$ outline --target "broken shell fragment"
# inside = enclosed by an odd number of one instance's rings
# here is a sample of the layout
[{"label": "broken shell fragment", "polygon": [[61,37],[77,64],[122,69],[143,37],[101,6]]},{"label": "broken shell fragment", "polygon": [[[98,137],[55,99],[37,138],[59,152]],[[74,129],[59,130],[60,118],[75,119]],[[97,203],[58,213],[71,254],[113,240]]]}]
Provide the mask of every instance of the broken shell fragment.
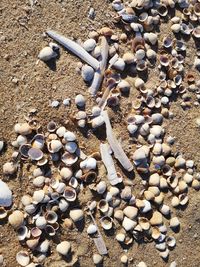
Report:
[{"label": "broken shell fragment", "polygon": [[0,206],[7,207],[11,206],[12,202],[12,193],[7,184],[5,183],[0,179]]}]

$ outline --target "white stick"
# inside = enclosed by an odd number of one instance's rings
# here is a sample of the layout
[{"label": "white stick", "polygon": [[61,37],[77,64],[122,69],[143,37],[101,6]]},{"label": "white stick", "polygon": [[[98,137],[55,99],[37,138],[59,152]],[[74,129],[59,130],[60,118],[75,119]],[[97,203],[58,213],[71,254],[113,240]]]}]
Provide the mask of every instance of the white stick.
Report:
[{"label": "white stick", "polygon": [[46,33],[53,39],[62,45],[67,49],[87,63],[96,70],[98,70],[100,65],[98,60],[93,57],[81,46],[75,42],[69,39],[54,31],[50,30],[49,29]]},{"label": "white stick", "polygon": [[114,134],[113,133],[112,128],[111,126],[109,117],[107,111],[105,110],[106,111],[102,111],[102,115],[104,119],[106,127],[106,131],[108,143],[109,143],[111,148],[114,153],[115,158],[118,159],[121,164],[124,168],[125,169],[130,172],[131,171],[133,170],[133,165],[128,158],[125,153],[121,146],[118,142]]}]

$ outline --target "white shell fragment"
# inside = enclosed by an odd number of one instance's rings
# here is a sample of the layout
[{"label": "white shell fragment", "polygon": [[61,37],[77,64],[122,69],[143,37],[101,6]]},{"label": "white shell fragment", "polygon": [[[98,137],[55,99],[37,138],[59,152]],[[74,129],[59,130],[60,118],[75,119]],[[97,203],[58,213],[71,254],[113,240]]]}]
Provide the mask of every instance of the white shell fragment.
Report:
[{"label": "white shell fragment", "polygon": [[38,56],[39,59],[43,61],[48,61],[56,57],[57,55],[57,53],[50,47],[44,47],[40,52]]},{"label": "white shell fragment", "polygon": [[0,206],[7,207],[11,206],[12,202],[12,193],[7,184],[2,181],[1,179],[0,182]]}]

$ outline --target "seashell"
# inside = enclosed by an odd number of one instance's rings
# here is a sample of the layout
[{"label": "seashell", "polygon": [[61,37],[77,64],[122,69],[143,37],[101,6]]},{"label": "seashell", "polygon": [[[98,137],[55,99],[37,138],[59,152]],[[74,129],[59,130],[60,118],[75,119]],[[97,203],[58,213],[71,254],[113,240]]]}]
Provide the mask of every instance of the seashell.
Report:
[{"label": "seashell", "polygon": [[122,255],[120,259],[122,264],[127,265],[128,261],[128,259],[127,255]]},{"label": "seashell", "polygon": [[125,63],[128,64],[134,63],[135,59],[135,58],[134,54],[130,52],[126,52],[123,56],[122,58]]},{"label": "seashell", "polygon": [[19,228],[23,223],[24,221],[24,215],[21,211],[17,210],[16,210],[8,217],[8,221],[11,226],[15,229]]},{"label": "seashell", "polygon": [[98,204],[97,206],[100,211],[105,214],[107,211],[108,213],[109,206],[107,201],[103,199],[101,199]]},{"label": "seashell", "polygon": [[176,23],[171,26],[171,30],[175,33],[177,33],[181,31],[181,25],[178,23]]},{"label": "seashell", "polygon": [[199,39],[200,37],[200,26],[196,26],[198,27],[195,27],[192,33],[195,38]]},{"label": "seashell", "polygon": [[69,186],[68,185],[65,189],[63,194],[67,201],[71,202],[75,201],[76,197],[77,197],[76,190],[73,188]]},{"label": "seashell", "polygon": [[105,182],[106,181],[101,181],[97,184],[96,189],[96,190],[98,194],[102,194],[106,191],[107,187],[107,186]]},{"label": "seashell", "polygon": [[0,206],[4,207],[8,207],[11,206],[12,202],[12,193],[7,184],[5,183],[0,179]]},{"label": "seashell", "polygon": [[12,162],[6,162],[3,166],[3,173],[6,175],[14,175],[12,174],[16,173],[17,169],[17,165]]},{"label": "seashell", "polygon": [[174,207],[178,207],[180,203],[180,201],[178,197],[174,196],[173,197],[171,201],[172,206]]},{"label": "seashell", "polygon": [[130,124],[127,126],[127,130],[128,130],[130,134],[134,134],[138,129],[138,126],[136,125]]},{"label": "seashell", "polygon": [[44,146],[45,141],[44,136],[45,135],[40,134],[36,134],[31,141],[31,143],[32,147],[38,149],[42,149]]},{"label": "seashell", "polygon": [[174,248],[176,245],[176,239],[172,236],[168,236],[166,239],[166,243],[169,248]]},{"label": "seashell", "polygon": [[44,229],[46,227],[47,223],[47,222],[44,216],[40,216],[36,219],[35,223],[36,227],[38,227],[40,229]]},{"label": "seashell", "polygon": [[127,216],[130,220],[131,218],[133,221],[134,217],[135,219],[138,213],[138,209],[136,207],[128,206],[123,210],[123,211],[126,217]]},{"label": "seashell", "polygon": [[144,50],[142,49],[140,49],[135,52],[135,56],[137,60],[141,60],[145,58],[145,54],[146,55]]},{"label": "seashell", "polygon": [[25,226],[20,226],[17,230],[17,234],[19,242],[20,241],[22,241],[26,239],[28,235],[28,228]]},{"label": "seashell", "polygon": [[89,52],[93,51],[96,45],[96,41],[93,39],[90,39],[86,40],[83,44],[83,48],[88,52]]},{"label": "seashell", "polygon": [[[104,124],[104,120],[103,116],[99,115],[101,116],[98,116],[92,119],[91,122],[92,128],[94,129],[103,125]],[[110,106],[109,102],[111,102],[108,98],[109,103],[108,101],[108,105]]]},{"label": "seashell", "polygon": [[7,212],[4,207],[0,207],[0,220],[5,219],[7,216]]},{"label": "seashell", "polygon": [[137,224],[137,222],[132,220],[125,216],[123,220],[122,225],[126,231],[128,231],[133,230],[133,229]]},{"label": "seashell", "polygon": [[124,217],[124,214],[122,210],[116,210],[114,213],[114,218],[120,221],[122,221]]},{"label": "seashell", "polygon": [[40,237],[42,233],[42,231],[37,227],[35,227],[31,229],[31,236],[35,238],[38,237]]},{"label": "seashell", "polygon": [[146,103],[147,107],[151,108],[155,107],[155,100],[153,96],[147,96],[146,101]]},{"label": "seashell", "polygon": [[72,142],[76,140],[76,137],[74,133],[69,131],[67,131],[64,135],[64,139],[68,142]]},{"label": "seashell", "polygon": [[83,211],[80,209],[72,209],[74,210],[70,210],[69,214],[71,219],[76,223],[77,222],[81,220],[82,220],[84,215],[83,216]]},{"label": "seashell", "polygon": [[101,108],[97,106],[94,106],[92,109],[92,116],[96,117],[100,115],[101,113]]},{"label": "seashell", "polygon": [[69,205],[69,203],[63,198],[62,197],[59,201],[59,209],[63,212],[64,212],[68,209]]},{"label": "seashell", "polygon": [[86,102],[84,96],[80,94],[76,95],[75,100],[75,104],[78,105],[76,106],[81,108],[84,107]]},{"label": "seashell", "polygon": [[158,143],[156,143],[153,147],[153,151],[152,149],[153,154],[157,156],[161,154],[162,152],[162,144]]},{"label": "seashell", "polygon": [[159,125],[153,125],[151,129],[150,130],[151,135],[152,134],[157,138],[158,138],[163,135],[163,131],[164,131],[162,127]]},{"label": "seashell", "polygon": [[171,262],[171,263],[169,267],[177,267],[177,265],[175,261]]},{"label": "seashell", "polygon": [[194,179],[192,183],[192,188],[196,189],[194,190],[199,190],[200,188],[200,182],[196,179]]},{"label": "seashell", "polygon": [[87,229],[87,233],[90,235],[92,235],[96,233],[97,232],[97,228],[96,225],[92,224],[90,224]]},{"label": "seashell", "polygon": [[112,218],[108,216],[105,216],[101,218],[100,221],[102,226],[104,230],[110,230],[113,226],[113,219]]},{"label": "seashell", "polygon": [[41,202],[42,202],[42,201],[44,198],[45,194],[43,190],[37,190],[39,191],[34,191],[33,198],[33,204],[37,204]]},{"label": "seashell", "polygon": [[184,194],[179,195],[179,196],[180,203],[178,203],[182,206],[186,205],[188,203],[189,199],[186,193]]},{"label": "seashell", "polygon": [[153,215],[150,220],[151,225],[158,225],[163,223],[163,218],[161,213],[157,211],[156,210],[153,214]]},{"label": "seashell", "polygon": [[125,237],[126,237],[124,233],[118,233],[116,236],[117,241],[122,243],[123,242],[125,241]]},{"label": "seashell", "polygon": [[83,168],[89,170],[95,170],[96,168],[96,163],[97,165],[96,161],[97,160],[91,157],[89,158],[88,158],[80,163],[80,168]]},{"label": "seashell", "polygon": [[161,234],[161,233],[158,227],[152,227],[151,231],[151,235],[153,239],[158,240],[160,238]]},{"label": "seashell", "polygon": [[164,204],[159,208],[159,209],[162,214],[166,216],[170,214],[170,207]]},{"label": "seashell", "polygon": [[36,249],[38,251],[42,253],[47,253],[49,249],[50,245],[50,244],[49,240],[46,239],[40,243]]},{"label": "seashell", "polygon": [[0,154],[3,150],[5,145],[4,141],[0,140]]},{"label": "seashell", "polygon": [[145,83],[144,82],[141,78],[136,78],[135,80],[135,84],[134,84],[137,89],[139,89],[143,87]]},{"label": "seashell", "polygon": [[67,241],[63,241],[56,246],[56,251],[60,254],[64,256],[67,256],[69,253],[71,249],[71,244]]},{"label": "seashell", "polygon": [[27,139],[26,136],[20,135],[19,135],[16,140],[18,146],[19,146],[23,145],[27,143]]},{"label": "seashell", "polygon": [[58,219],[58,215],[54,211],[50,210],[51,211],[47,211],[45,215],[45,220],[46,218],[47,223],[52,224],[56,223]]},{"label": "seashell", "polygon": [[58,140],[52,140],[50,143],[49,141],[47,145],[48,147],[48,151],[51,153],[55,153],[59,151],[59,149],[60,151],[62,147],[62,143]]},{"label": "seashell", "polygon": [[65,146],[65,148],[68,152],[73,154],[73,152],[74,154],[77,149],[77,144],[74,142],[67,142]]},{"label": "seashell", "polygon": [[169,37],[164,37],[163,40],[163,46],[166,48],[170,48],[172,46],[173,42],[173,40]]},{"label": "seashell", "polygon": [[93,79],[94,75],[94,70],[91,66],[85,65],[82,67],[81,74],[81,75],[85,82],[89,82]]},{"label": "seashell", "polygon": [[96,46],[93,51],[92,54],[95,58],[99,58],[101,55],[101,47],[100,46]]},{"label": "seashell", "polygon": [[22,135],[27,135],[31,133],[32,131],[32,130],[28,123],[17,123],[16,125],[15,123],[14,129],[15,133]]},{"label": "seashell", "polygon": [[145,60],[139,60],[136,65],[136,69],[139,71],[143,71],[147,69],[147,64]]},{"label": "seashell", "polygon": [[121,93],[126,94],[130,92],[131,85],[130,84],[130,83],[125,80],[121,80],[118,84],[117,87],[120,89]]},{"label": "seashell", "polygon": [[123,59],[122,58],[118,58],[118,59],[113,65],[114,68],[118,70],[123,71],[125,67],[125,63]]},{"label": "seashell", "polygon": [[55,236],[56,232],[56,231],[52,225],[46,225],[45,228],[46,235],[47,234],[50,236]]},{"label": "seashell", "polygon": [[68,167],[64,167],[60,170],[60,174],[62,178],[68,180],[72,177],[73,173],[71,168]]},{"label": "seashell", "polygon": [[144,33],[144,39],[153,45],[155,45],[156,44],[158,39],[157,34],[150,32],[152,33]]},{"label": "seashell", "polygon": [[191,29],[189,24],[182,23],[180,24],[181,28],[180,30],[181,32],[182,33],[186,35],[190,35],[190,34],[192,30],[193,29]]},{"label": "seashell", "polygon": [[17,263],[21,266],[26,266],[30,263],[30,259],[29,254],[27,251],[19,251],[16,255],[16,259]]},{"label": "seashell", "polygon": [[61,159],[62,161],[65,165],[70,167],[71,166],[78,160],[78,157],[74,154],[68,153],[70,152],[66,152],[62,155]]},{"label": "seashell", "polygon": [[138,222],[141,228],[146,231],[150,228],[150,224],[148,219],[144,217],[140,217],[138,220]]},{"label": "seashell", "polygon": [[45,62],[55,58],[56,56],[57,58],[57,54],[51,47],[47,46],[49,47],[44,47],[39,53],[38,58],[43,61]]},{"label": "seashell", "polygon": [[180,225],[180,223],[177,217],[172,217],[170,220],[170,227],[173,229],[178,228]]},{"label": "seashell", "polygon": [[34,250],[37,246],[39,243],[39,238],[36,238],[32,239],[28,239],[26,242],[27,247],[31,249],[32,250]]},{"label": "seashell", "polygon": [[193,176],[191,174],[187,173],[183,176],[183,180],[188,184],[191,184],[193,180]]},{"label": "seashell", "polygon": [[150,175],[149,180],[149,185],[154,186],[158,186],[160,183],[160,177],[158,173],[153,173],[155,174]]},{"label": "seashell", "polygon": [[157,53],[152,49],[147,49],[146,54],[147,58],[151,60],[152,60],[156,59],[157,55]]},{"label": "seashell", "polygon": [[56,134],[61,138],[62,137],[64,137],[64,135],[66,132],[66,128],[62,126],[60,127],[56,130]]},{"label": "seashell", "polygon": [[97,253],[93,254],[93,258],[92,256],[94,264],[98,266],[98,265],[102,263],[103,259],[103,257],[99,254],[95,254]]},{"label": "seashell", "polygon": [[200,3],[198,2],[194,4],[193,9],[195,15],[199,17],[200,15]]},{"label": "seashell", "polygon": [[165,251],[166,249],[166,242],[161,242],[163,243],[159,243],[155,245],[156,249],[160,251]]},{"label": "seashell", "polygon": [[154,194],[153,193],[149,191],[145,191],[144,193],[145,199],[149,201],[154,199]]},{"label": "seashell", "polygon": [[136,150],[133,155],[133,160],[135,165],[137,166],[143,163],[144,162],[146,162],[147,158],[147,156],[144,150],[145,149],[140,148]]},{"label": "seashell", "polygon": [[25,206],[25,211],[29,214],[33,214],[36,210],[36,205],[32,204],[28,204],[30,205]]},{"label": "seashell", "polygon": [[36,177],[33,181],[33,185],[36,187],[42,187],[44,185],[45,181],[45,177],[43,176],[40,176]]},{"label": "seashell", "polygon": [[158,7],[157,12],[158,10],[158,14],[162,17],[164,17],[168,14],[168,10],[166,6],[166,5],[160,4]]},{"label": "seashell", "polygon": [[54,121],[50,121],[47,125],[47,130],[51,133],[55,132],[57,127],[56,123]]}]

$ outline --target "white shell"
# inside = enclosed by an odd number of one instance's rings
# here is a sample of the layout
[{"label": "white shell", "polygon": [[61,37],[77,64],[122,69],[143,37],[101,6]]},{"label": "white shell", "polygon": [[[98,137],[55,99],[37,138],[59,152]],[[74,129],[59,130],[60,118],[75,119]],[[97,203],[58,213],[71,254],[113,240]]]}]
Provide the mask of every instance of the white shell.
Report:
[{"label": "white shell", "polygon": [[28,228],[26,226],[22,226],[18,228],[17,231],[18,240],[20,241],[25,240],[26,236],[27,238],[28,232]]},{"label": "white shell", "polygon": [[35,225],[40,229],[44,229],[46,227],[47,223],[47,222],[44,216],[39,216],[36,220]]},{"label": "white shell", "polygon": [[38,251],[42,253],[46,253],[48,251],[50,244],[49,240],[44,240],[43,242],[38,245],[37,250]]},{"label": "white shell", "polygon": [[27,135],[31,133],[32,131],[32,130],[29,125],[28,123],[17,123],[16,125],[15,123],[14,130],[15,132],[22,135]]},{"label": "white shell", "polygon": [[33,198],[33,204],[37,204],[41,202],[42,202],[43,198],[44,200],[45,194],[43,190],[37,190],[39,191],[34,191]]},{"label": "white shell", "polygon": [[118,70],[123,71],[125,67],[125,63],[123,59],[121,58],[119,58],[113,65],[114,68]]},{"label": "white shell", "polygon": [[0,206],[7,207],[11,206],[12,202],[12,193],[10,189],[9,188],[6,183],[4,183],[1,179],[0,182]]},{"label": "white shell", "polygon": [[99,254],[94,254],[93,257],[93,261],[95,265],[99,265],[103,260],[103,257]]},{"label": "white shell", "polygon": [[137,267],[147,267],[146,263],[142,261],[143,262],[139,262],[137,265]]},{"label": "white shell", "polygon": [[56,131],[56,133],[59,137],[63,137],[66,132],[66,128],[63,126],[59,127]]},{"label": "white shell", "polygon": [[69,252],[71,248],[71,244],[67,241],[64,241],[60,243],[56,246],[56,251],[60,254],[66,256]]},{"label": "white shell", "polygon": [[97,165],[96,159],[95,159],[91,157],[92,158],[88,158],[80,163],[80,167],[84,169],[90,170],[94,170],[96,169],[96,165]]},{"label": "white shell", "polygon": [[86,40],[83,44],[84,49],[88,52],[91,52],[93,49],[94,51],[94,49],[96,45],[96,41],[93,39],[90,39]]},{"label": "white shell", "polygon": [[29,255],[27,251],[21,251],[17,253],[16,257],[16,261],[17,261],[19,265],[23,266],[27,266],[29,264],[30,260],[30,259]]},{"label": "white shell", "polygon": [[180,223],[177,217],[174,217],[170,219],[170,227],[173,228],[177,228],[180,224]]},{"label": "white shell", "polygon": [[93,79],[94,75],[94,70],[91,66],[85,65],[82,67],[81,75],[85,82],[89,82]]},{"label": "white shell", "polygon": [[92,126],[92,128],[96,128],[99,127],[104,124],[104,120],[103,116],[99,115],[101,116],[98,116],[94,118],[91,120]]},{"label": "white shell", "polygon": [[99,194],[103,194],[106,190],[107,187],[105,181],[101,181],[97,184],[96,189],[96,190]]},{"label": "white shell", "polygon": [[10,175],[14,174],[17,170],[17,169],[16,165],[12,162],[6,162],[3,166],[3,173],[6,175]]},{"label": "white shell", "polygon": [[83,211],[80,209],[74,209],[69,211],[71,212],[69,214],[71,218],[74,222],[78,222],[78,221],[82,220],[84,215],[83,216]]},{"label": "white shell", "polygon": [[58,140],[52,140],[52,141],[48,143],[48,148],[50,153],[55,153],[59,151],[62,147],[62,143]]},{"label": "white shell", "polygon": [[64,199],[60,199],[59,204],[59,209],[63,212],[64,212],[68,209],[69,205],[69,203]]},{"label": "white shell", "polygon": [[56,54],[51,47],[44,47],[40,52],[38,56],[39,59],[43,61],[48,61],[56,57],[57,56],[57,52]]},{"label": "white shell", "polygon": [[85,101],[86,103],[84,96],[80,94],[78,94],[75,98],[75,104],[79,107],[84,107],[85,105]]},{"label": "white shell", "polygon": [[70,141],[75,141],[76,139],[76,137],[74,133],[69,131],[67,131],[64,135],[64,139],[69,142]]},{"label": "white shell", "polygon": [[27,143],[27,139],[26,136],[20,135],[19,135],[16,140],[18,145],[19,146],[20,146]]},{"label": "white shell", "polygon": [[133,229],[137,224],[137,222],[132,220],[125,216],[123,220],[122,225],[126,231],[129,231]]},{"label": "white shell", "polygon": [[138,213],[138,209],[135,207],[131,206],[127,206],[123,211],[125,215],[126,216],[130,219],[134,219],[137,215]]},{"label": "white shell", "polygon": [[96,225],[92,224],[90,224],[87,229],[87,233],[92,235],[93,234],[97,232],[97,229]]},{"label": "white shell", "polygon": [[116,236],[116,240],[119,242],[124,242],[125,238],[126,237],[124,233],[118,233]]},{"label": "white shell", "polygon": [[36,177],[33,181],[33,185],[36,187],[42,187],[44,185],[45,181],[45,177],[43,176],[40,176]]},{"label": "white shell", "polygon": [[94,106],[92,109],[92,116],[96,116],[95,117],[100,115],[101,113],[101,108],[97,106]]},{"label": "white shell", "polygon": [[74,142],[68,142],[65,146],[65,148],[68,152],[72,153],[76,153],[75,152],[77,149],[77,144]]}]

